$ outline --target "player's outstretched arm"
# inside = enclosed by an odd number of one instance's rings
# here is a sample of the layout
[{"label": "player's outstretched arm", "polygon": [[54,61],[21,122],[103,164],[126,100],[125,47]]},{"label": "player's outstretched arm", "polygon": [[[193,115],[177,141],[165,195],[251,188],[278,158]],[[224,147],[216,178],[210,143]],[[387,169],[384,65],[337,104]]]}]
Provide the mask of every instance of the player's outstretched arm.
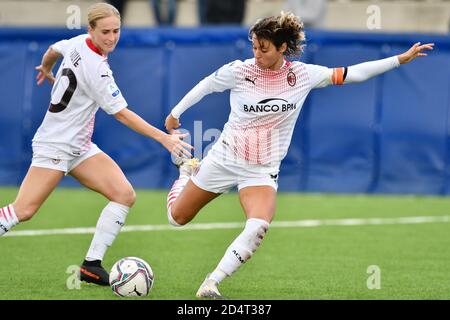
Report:
[{"label": "player's outstretched arm", "polygon": [[433,50],[434,46],[434,43],[429,43],[421,45],[421,43],[417,42],[407,51],[397,56],[400,64],[404,64],[409,62],[413,60],[418,57],[427,56],[427,54],[423,52],[426,50]]},{"label": "player's outstretched arm", "polygon": [[167,134],[155,127],[151,125],[135,113],[127,108],[125,108],[113,115],[115,118],[122,123],[137,132],[143,135],[153,139],[161,143],[169,152],[178,157],[183,156],[189,158],[193,157],[190,151],[194,148],[186,142],[182,141],[188,134]]},{"label": "player's outstretched arm", "polygon": [[38,75],[36,77],[38,86],[39,85],[41,85],[44,81],[46,79],[48,80],[50,84],[53,84],[55,80],[54,75],[53,77],[52,69],[56,62],[62,55],[56,51],[49,47],[47,51],[45,53],[43,57],[40,65],[35,67],[35,69],[39,71]]},{"label": "player's outstretched arm", "polygon": [[331,78],[331,82],[334,84],[345,84],[349,83],[362,82],[395,68],[402,64],[408,63],[418,57],[428,56],[424,51],[433,49],[434,44],[430,43],[422,45],[418,42],[412,46],[409,50],[399,55],[379,60],[366,62],[344,68],[334,68]]}]

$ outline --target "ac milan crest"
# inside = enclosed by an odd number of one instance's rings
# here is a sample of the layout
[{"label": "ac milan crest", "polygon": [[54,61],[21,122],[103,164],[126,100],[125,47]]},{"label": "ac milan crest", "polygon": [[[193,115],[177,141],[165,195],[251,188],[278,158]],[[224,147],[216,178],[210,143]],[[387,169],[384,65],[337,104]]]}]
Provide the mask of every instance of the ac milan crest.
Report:
[{"label": "ac milan crest", "polygon": [[292,87],[295,86],[296,82],[296,75],[291,71],[290,71],[287,76],[287,80],[288,84]]}]

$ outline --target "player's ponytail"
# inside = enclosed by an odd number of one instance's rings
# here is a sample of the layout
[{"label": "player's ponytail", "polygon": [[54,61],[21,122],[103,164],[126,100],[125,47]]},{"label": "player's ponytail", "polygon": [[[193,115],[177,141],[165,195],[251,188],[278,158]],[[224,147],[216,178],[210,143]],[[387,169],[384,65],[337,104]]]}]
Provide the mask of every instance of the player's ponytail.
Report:
[{"label": "player's ponytail", "polygon": [[88,23],[91,28],[95,28],[96,26],[96,22],[101,19],[109,17],[113,15],[117,16],[120,21],[120,14],[118,10],[113,6],[107,3],[97,3],[89,7],[88,12]]},{"label": "player's ponytail", "polygon": [[259,39],[265,39],[271,41],[276,47],[278,49],[285,43],[287,44],[287,48],[284,54],[288,57],[293,56],[297,56],[301,54],[304,47],[305,35],[303,23],[298,17],[291,13],[282,11],[279,16],[274,16],[266,18],[260,19],[250,28],[249,35],[250,42],[254,34]]}]

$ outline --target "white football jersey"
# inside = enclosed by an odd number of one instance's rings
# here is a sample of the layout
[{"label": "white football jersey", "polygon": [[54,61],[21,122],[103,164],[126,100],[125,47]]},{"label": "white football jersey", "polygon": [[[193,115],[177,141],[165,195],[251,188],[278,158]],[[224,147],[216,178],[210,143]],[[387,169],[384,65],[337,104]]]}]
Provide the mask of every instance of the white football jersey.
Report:
[{"label": "white football jersey", "polygon": [[333,83],[332,77],[334,69],[321,66],[302,63],[297,61],[293,62],[285,61],[283,66],[278,70],[262,69],[256,65],[254,59],[249,59],[244,62],[237,60],[220,68],[214,73],[203,80],[212,92],[220,92],[227,89],[231,90],[230,96],[231,112],[228,120],[218,141],[212,148],[211,152],[217,157],[229,160],[231,156],[237,161],[242,160],[251,167],[255,167],[260,171],[274,172],[279,169],[280,163],[288,151],[296,121],[306,98],[312,88],[324,87]]},{"label": "white football jersey", "polygon": [[115,82],[106,57],[102,56],[86,33],[68,40],[62,40],[52,45],[53,49],[63,55],[63,60],[57,73],[55,82],[52,89],[49,108],[41,125],[33,138],[33,147],[39,147],[43,146],[54,151],[56,156],[62,159],[69,159],[82,154],[90,148],[92,135],[94,130],[95,115],[99,107],[109,114],[114,114],[126,107],[127,103],[121,93]]}]

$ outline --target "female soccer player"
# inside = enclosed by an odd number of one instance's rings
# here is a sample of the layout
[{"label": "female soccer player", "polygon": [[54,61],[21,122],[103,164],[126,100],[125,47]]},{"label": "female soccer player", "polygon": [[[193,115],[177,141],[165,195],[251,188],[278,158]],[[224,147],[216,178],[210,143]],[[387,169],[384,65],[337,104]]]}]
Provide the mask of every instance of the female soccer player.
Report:
[{"label": "female soccer player", "polygon": [[[80,280],[103,285],[109,285],[108,274],[101,265],[105,252],[115,239],[124,223],[129,210],[134,204],[136,195],[131,185],[118,165],[91,141],[94,125],[94,117],[99,107],[130,128],[161,143],[169,152],[190,156],[189,145],[182,141],[183,135],[169,135],[152,126],[128,108],[127,103],[115,82],[107,60],[108,54],[113,51],[119,39],[121,22],[119,13],[111,4],[99,3],[90,7],[88,14],[88,34],[57,42],[46,51],[40,65],[35,68],[39,71],[37,78],[38,86],[46,79],[53,84],[49,108],[43,121],[32,140],[33,156],[31,165],[14,202],[0,209],[0,237],[19,223],[31,219],[65,174],[69,174],[86,187],[100,193],[110,201],[101,213],[92,242],[80,270]],[[55,78],[52,74],[52,67],[61,56],[63,60]]]},{"label": "female soccer player", "polygon": [[180,101],[166,118],[165,127],[170,132],[180,126],[179,119],[183,112],[210,93],[231,90],[230,96],[231,112],[219,139],[197,169],[195,161],[184,161],[180,167],[180,177],[174,184],[168,196],[168,218],[170,223],[176,226],[187,224],[210,201],[237,185],[240,201],[247,218],[244,229],[228,248],[215,270],[207,276],[197,292],[197,296],[219,299],[223,298],[216,286],[225,278],[234,272],[253,255],[267,231],[275,213],[277,182],[280,163],[287,153],[295,124],[303,104],[311,89],[363,81],[404,64],[420,56],[427,56],[423,51],[432,49],[433,45],[416,43],[405,53],[385,59],[363,63],[347,67],[331,68],[294,61],[290,62],[285,57],[297,55],[302,51],[302,43],[305,39],[303,25],[299,18],[290,13],[282,13],[278,16],[261,19],[252,26],[249,32],[249,38],[252,42],[254,58],[243,61],[237,60],[225,65],[199,83]]}]

